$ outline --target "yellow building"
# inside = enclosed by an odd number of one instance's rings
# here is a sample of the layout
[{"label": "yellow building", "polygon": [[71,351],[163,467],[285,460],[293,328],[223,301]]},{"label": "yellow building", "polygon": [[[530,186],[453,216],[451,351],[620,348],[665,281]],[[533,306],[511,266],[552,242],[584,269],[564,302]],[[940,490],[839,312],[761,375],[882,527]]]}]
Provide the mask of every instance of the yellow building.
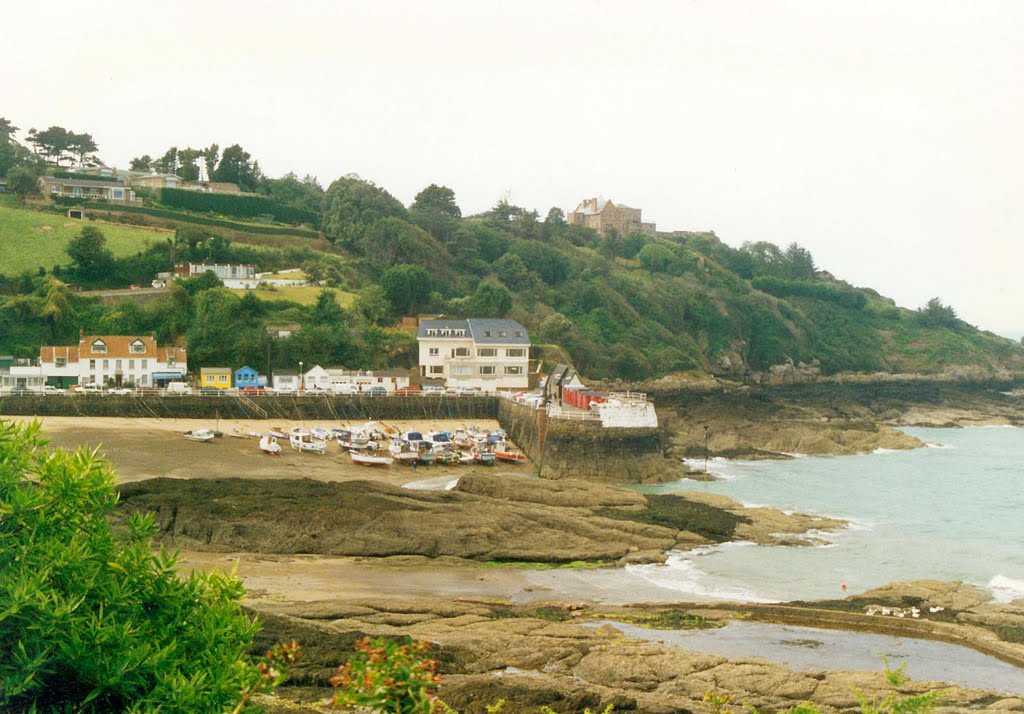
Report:
[{"label": "yellow building", "polygon": [[207,388],[209,387],[221,389],[227,389],[232,387],[232,370],[229,368],[201,368],[201,388]]}]

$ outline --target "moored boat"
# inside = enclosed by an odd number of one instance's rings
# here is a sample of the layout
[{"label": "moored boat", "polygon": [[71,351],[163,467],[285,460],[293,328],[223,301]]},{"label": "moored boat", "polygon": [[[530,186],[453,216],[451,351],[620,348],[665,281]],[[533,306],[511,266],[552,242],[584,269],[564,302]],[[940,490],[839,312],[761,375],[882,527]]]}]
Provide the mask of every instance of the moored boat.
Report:
[{"label": "moored boat", "polygon": [[514,449],[506,442],[500,442],[494,445],[494,455],[497,460],[508,463],[517,463],[527,460],[524,454]]},{"label": "moored boat", "polygon": [[261,437],[259,444],[259,448],[264,452],[271,455],[280,455],[281,451],[281,447],[277,442],[276,438],[270,435],[265,435]]},{"label": "moored boat", "polygon": [[215,433],[209,429],[200,429],[196,430],[192,430],[184,432],[184,437],[187,439],[200,442],[211,442],[215,437]]},{"label": "moored boat", "polygon": [[298,427],[291,430],[289,437],[290,445],[301,452],[303,451],[322,454],[326,452],[326,442],[318,439],[313,438],[312,434],[308,430]]},{"label": "moored boat", "polygon": [[393,457],[380,454],[372,454],[350,449],[349,454],[353,462],[360,465],[369,466],[389,466],[395,461]]}]

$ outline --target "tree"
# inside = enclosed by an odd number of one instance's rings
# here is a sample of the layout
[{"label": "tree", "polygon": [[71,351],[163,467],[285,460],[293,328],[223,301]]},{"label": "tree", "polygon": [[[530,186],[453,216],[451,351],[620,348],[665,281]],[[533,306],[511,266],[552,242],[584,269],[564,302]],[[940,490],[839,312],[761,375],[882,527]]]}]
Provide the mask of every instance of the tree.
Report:
[{"label": "tree", "polygon": [[137,171],[149,171],[154,161],[147,153],[145,155],[131,159],[130,164],[130,169]]},{"label": "tree", "polygon": [[257,187],[260,176],[258,165],[250,161],[251,155],[239,145],[235,144],[225,149],[217,167],[211,176],[212,181],[232,183],[237,185],[244,191],[255,191]]},{"label": "tree", "polygon": [[68,151],[72,141],[72,134],[64,127],[52,126],[40,132],[33,128],[29,130],[27,141],[34,146],[35,151],[46,160],[59,165],[64,156]]},{"label": "tree", "polygon": [[307,317],[306,323],[311,326],[339,327],[345,324],[345,311],[337,304],[337,297],[334,290],[324,289],[319,292],[318,296]]},{"label": "tree", "polygon": [[215,171],[218,162],[219,154],[219,145],[213,142],[210,146],[203,150],[203,158],[206,171],[206,175],[209,180],[212,177]]},{"label": "tree", "polygon": [[815,273],[815,266],[812,254],[805,248],[794,242],[787,247],[783,257],[784,271],[786,276],[793,279],[806,280],[813,280]]},{"label": "tree", "polygon": [[80,134],[74,133],[69,133],[67,151],[76,157],[80,166],[86,164],[86,157],[99,149],[90,133],[84,133]]},{"label": "tree", "polygon": [[402,264],[388,269],[381,277],[380,284],[384,292],[384,297],[402,314],[409,315],[416,314],[429,300],[431,285],[430,276],[422,266],[418,265]]},{"label": "tree", "polygon": [[159,173],[168,174],[172,174],[176,172],[178,165],[178,152],[177,148],[172,146],[166,151],[164,155],[152,163],[152,168],[156,169]]},{"label": "tree", "polygon": [[663,272],[667,272],[676,257],[674,253],[671,249],[664,245],[656,243],[652,243],[647,245],[638,253],[637,257],[642,267],[646,270],[653,273]]},{"label": "tree", "polygon": [[281,203],[311,211],[319,214],[323,211],[324,191],[322,187],[314,176],[308,175],[301,179],[292,171],[277,179],[262,177],[257,191]]},{"label": "tree", "polygon": [[39,181],[36,172],[27,167],[21,166],[16,166],[8,171],[8,188],[14,193],[21,197],[35,196],[39,194]]},{"label": "tree", "polygon": [[180,149],[178,155],[178,166],[176,174],[184,180],[192,182],[197,181],[200,173],[197,161],[202,157],[202,151],[192,148]]},{"label": "tree", "polygon": [[163,711],[231,711],[259,679],[259,672],[242,657],[260,626],[241,611],[239,601],[245,593],[238,579],[219,573],[178,574],[175,556],[151,546],[156,527],[153,515],[131,514],[118,530],[111,521],[118,501],[114,471],[93,451],[48,450],[37,423],[23,426],[0,421],[0,541],[0,640],[8,645],[0,649],[0,711],[75,711],[84,713],[148,711],[157,705]]},{"label": "tree", "polygon": [[505,317],[512,307],[512,295],[506,286],[499,286],[489,282],[481,281],[470,298],[469,305],[472,317],[498,318]]},{"label": "tree", "polygon": [[362,180],[356,176],[347,176],[333,182],[326,193],[324,207],[323,229],[328,239],[353,249],[378,221],[389,217],[405,219],[408,215],[405,207],[389,193],[371,182]]},{"label": "tree", "polygon": [[9,142],[14,133],[20,130],[14,126],[11,122],[4,117],[0,117],[0,143]]},{"label": "tree", "polygon": [[505,285],[514,286],[518,291],[529,285],[531,276],[529,271],[521,257],[514,253],[507,253],[494,264],[495,272]]},{"label": "tree", "polygon": [[70,241],[66,249],[67,254],[71,259],[74,272],[82,279],[88,281],[100,280],[105,276],[110,274],[114,261],[113,255],[106,247],[106,239],[103,233],[98,228],[91,226],[84,226],[78,236]]},{"label": "tree", "polygon": [[451,188],[431,184],[417,194],[410,208],[411,211],[419,211],[443,214],[455,218],[459,218],[463,215],[456,201],[454,192]]},{"label": "tree", "polygon": [[383,289],[378,285],[371,285],[359,292],[354,303],[354,308],[367,322],[377,325],[382,325],[386,324],[393,311],[393,307],[386,297]]},{"label": "tree", "polygon": [[926,305],[918,309],[918,316],[921,323],[927,326],[936,327],[955,327],[959,325],[960,321],[957,316],[955,310],[950,306],[944,305],[938,297],[934,297],[927,302]]}]

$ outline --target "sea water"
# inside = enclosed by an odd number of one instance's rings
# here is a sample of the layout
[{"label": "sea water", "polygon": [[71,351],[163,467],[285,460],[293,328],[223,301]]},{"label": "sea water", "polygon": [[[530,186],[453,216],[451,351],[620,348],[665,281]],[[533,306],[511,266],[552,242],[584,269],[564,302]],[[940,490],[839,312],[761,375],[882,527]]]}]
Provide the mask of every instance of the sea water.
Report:
[{"label": "sea water", "polygon": [[773,601],[842,597],[891,582],[921,579],[958,580],[989,588],[999,602],[1024,597],[1024,428],[983,427],[960,429],[905,429],[928,444],[930,448],[838,457],[801,457],[783,461],[713,461],[708,470],[724,479],[706,484],[688,480],[641,488],[650,494],[694,490],[726,495],[744,503],[846,519],[851,527],[829,536],[824,546],[792,547],[732,543],[672,555],[666,565],[631,566],[621,575],[680,597]]}]

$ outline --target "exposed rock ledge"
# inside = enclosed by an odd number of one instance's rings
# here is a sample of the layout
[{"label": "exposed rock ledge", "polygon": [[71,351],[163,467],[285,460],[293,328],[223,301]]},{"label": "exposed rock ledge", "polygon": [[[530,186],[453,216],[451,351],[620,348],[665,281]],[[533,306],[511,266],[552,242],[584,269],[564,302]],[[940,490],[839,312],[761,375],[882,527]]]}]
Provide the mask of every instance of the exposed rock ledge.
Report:
[{"label": "exposed rock ledge", "polygon": [[208,551],[382,557],[401,555],[444,556],[483,560],[565,563],[579,561],[616,563],[662,561],[667,550],[684,550],[714,542],[741,540],[790,546],[817,542],[814,531],[842,529],[843,521],[757,508],[747,508],[725,497],[700,494],[646,496],[635,491],[581,481],[542,481],[531,477],[466,475],[453,491],[415,491],[368,480],[334,483],[308,480],[156,479],[122,485],[119,512],[150,511],[156,513],[160,538],[167,543]]}]

